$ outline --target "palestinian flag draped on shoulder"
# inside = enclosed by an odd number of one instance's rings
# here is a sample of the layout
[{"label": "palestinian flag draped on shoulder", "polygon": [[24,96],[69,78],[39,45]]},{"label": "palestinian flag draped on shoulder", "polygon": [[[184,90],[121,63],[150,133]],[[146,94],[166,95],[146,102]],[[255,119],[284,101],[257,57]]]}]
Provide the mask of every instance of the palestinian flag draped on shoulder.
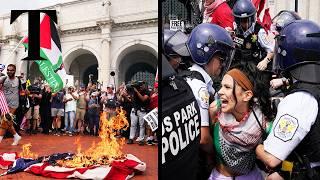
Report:
[{"label": "palestinian flag draped on shoulder", "polygon": [[[48,15],[44,15],[40,24],[40,56],[46,60],[35,60],[41,72],[50,86],[53,92],[57,92],[63,88],[66,83],[67,75],[63,65],[62,54],[61,49],[61,45],[60,41],[56,27],[54,23]],[[28,36],[23,41],[23,45],[28,49]]]}]

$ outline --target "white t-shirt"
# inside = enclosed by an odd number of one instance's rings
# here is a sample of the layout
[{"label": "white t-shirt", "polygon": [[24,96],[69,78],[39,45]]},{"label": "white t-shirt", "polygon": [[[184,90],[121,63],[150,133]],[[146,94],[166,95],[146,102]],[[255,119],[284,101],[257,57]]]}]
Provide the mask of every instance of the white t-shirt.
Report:
[{"label": "white t-shirt", "polygon": [[68,99],[72,98],[72,100],[65,103],[65,112],[74,111],[76,111],[77,100],[74,99],[71,94],[68,93],[65,95],[65,99]]},{"label": "white t-shirt", "polygon": [[291,153],[299,144],[307,134],[312,126],[316,120],[317,115],[318,111],[318,103],[314,97],[310,94],[306,92],[295,92],[287,96],[279,103],[277,115],[275,120],[271,131],[267,138],[264,142],[264,150],[281,160],[285,160]]}]

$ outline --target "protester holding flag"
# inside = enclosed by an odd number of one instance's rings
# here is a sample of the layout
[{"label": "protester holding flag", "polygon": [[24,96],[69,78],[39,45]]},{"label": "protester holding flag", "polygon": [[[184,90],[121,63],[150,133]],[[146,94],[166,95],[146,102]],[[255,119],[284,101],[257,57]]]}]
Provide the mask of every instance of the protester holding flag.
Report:
[{"label": "protester holding flag", "polygon": [[[0,79],[1,88],[0,93],[1,115],[0,136],[0,143],[3,138],[4,135],[7,130],[11,133],[13,134],[14,138],[12,145],[17,145],[21,137],[15,130],[13,125],[14,117],[11,115],[16,113],[16,110],[19,106],[19,84],[21,87],[21,83],[17,77],[15,77],[16,67],[14,64],[9,64],[7,68],[7,75],[9,76],[2,76]],[[5,98],[1,95],[3,93]]]}]

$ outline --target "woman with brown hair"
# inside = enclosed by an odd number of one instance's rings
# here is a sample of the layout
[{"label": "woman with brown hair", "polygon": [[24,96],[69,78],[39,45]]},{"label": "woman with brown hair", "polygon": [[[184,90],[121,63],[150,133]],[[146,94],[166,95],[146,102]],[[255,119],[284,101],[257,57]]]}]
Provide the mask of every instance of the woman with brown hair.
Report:
[{"label": "woman with brown hair", "polygon": [[255,65],[247,63],[245,64],[240,64],[232,68],[225,74],[221,83],[221,88],[218,92],[219,98],[210,105],[210,115],[214,125],[213,132],[213,142],[216,155],[216,167],[212,172],[209,179],[231,179],[237,177],[237,179],[253,179],[258,180],[263,178],[260,172],[256,167],[255,163],[256,161],[255,148],[262,139],[266,129],[268,120],[272,118],[271,113],[268,88],[261,79],[261,75]]}]

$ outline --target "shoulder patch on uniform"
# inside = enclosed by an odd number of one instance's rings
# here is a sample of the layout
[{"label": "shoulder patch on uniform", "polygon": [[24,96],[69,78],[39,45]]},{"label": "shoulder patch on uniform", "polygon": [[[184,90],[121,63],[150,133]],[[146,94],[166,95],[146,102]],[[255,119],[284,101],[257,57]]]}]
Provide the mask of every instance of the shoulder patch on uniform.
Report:
[{"label": "shoulder patch on uniform", "polygon": [[208,109],[209,107],[209,98],[210,96],[207,89],[205,87],[201,87],[198,92],[198,96],[200,101],[200,106],[205,109]]},{"label": "shoulder patch on uniform", "polygon": [[298,120],[294,117],[290,115],[286,114],[282,116],[281,116],[274,129],[274,136],[282,140],[282,141],[286,142],[292,139],[295,134],[297,130],[299,125]]}]

